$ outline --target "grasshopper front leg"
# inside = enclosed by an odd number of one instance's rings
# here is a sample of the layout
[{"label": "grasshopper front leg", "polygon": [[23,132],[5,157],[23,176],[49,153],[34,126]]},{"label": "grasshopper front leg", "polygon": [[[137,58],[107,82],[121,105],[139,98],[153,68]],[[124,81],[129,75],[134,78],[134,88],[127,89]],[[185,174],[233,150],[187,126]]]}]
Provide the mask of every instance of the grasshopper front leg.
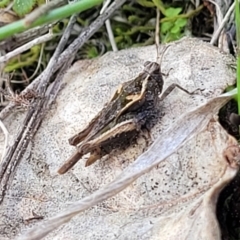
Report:
[{"label": "grasshopper front leg", "polygon": [[199,90],[201,91],[204,90],[199,88],[197,89],[192,92],[190,92],[184,88],[179,85],[175,83],[174,83],[169,86],[167,88],[162,94],[160,98],[160,101],[164,100],[164,98],[166,98],[176,87],[188,94],[191,95],[195,94],[195,92]]}]

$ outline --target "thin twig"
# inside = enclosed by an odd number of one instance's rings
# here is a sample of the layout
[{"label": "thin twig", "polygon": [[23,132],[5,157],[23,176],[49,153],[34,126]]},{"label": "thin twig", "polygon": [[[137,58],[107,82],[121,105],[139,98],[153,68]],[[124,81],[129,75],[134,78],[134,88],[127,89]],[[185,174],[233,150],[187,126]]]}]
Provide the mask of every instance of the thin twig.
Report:
[{"label": "thin twig", "polygon": [[7,129],[1,120],[0,121],[0,127],[2,130],[4,134],[5,138],[3,149],[1,158],[1,162],[2,162],[5,156],[6,150],[7,150],[9,135],[9,133]]},{"label": "thin twig", "polygon": [[33,28],[28,30],[24,32],[19,34],[15,34],[11,37],[3,41],[0,41],[0,48],[6,50],[11,51],[11,50],[21,46],[26,43],[38,37],[38,36],[42,36],[42,35],[47,33],[55,24],[56,23],[51,23],[51,24]]},{"label": "thin twig", "polygon": [[235,2],[233,2],[233,3],[224,17],[220,25],[219,26],[219,27],[213,35],[211,40],[210,43],[210,44],[214,44],[217,40],[223,28],[229,19],[234,10],[235,6]]},{"label": "thin twig", "polygon": [[47,33],[49,34],[46,34],[29,42],[22,46],[12,51],[1,57],[0,58],[0,63],[5,63],[12,58],[20,54],[25,51],[26,51],[34,46],[48,41],[54,38],[56,36],[52,34]]},{"label": "thin twig", "polygon": [[100,10],[100,14],[104,13],[107,8],[111,2],[111,0],[108,0],[104,1],[104,3],[102,9]]},{"label": "thin twig", "polygon": [[[114,35],[112,30],[110,21],[108,18],[105,23],[105,24],[107,31],[110,43],[112,47],[112,50],[115,52],[119,51],[118,50],[116,43],[114,39]],[[106,0],[104,3],[104,4],[100,12],[100,14],[104,13],[109,5],[111,1],[112,0]]]},{"label": "thin twig", "polygon": [[105,23],[109,39],[112,49],[114,52],[117,52],[118,50],[116,43],[114,39],[113,31],[112,30],[110,21],[108,18]]},{"label": "thin twig", "polygon": [[54,0],[56,1],[52,1],[44,5],[42,5],[33,11],[25,17],[24,22],[26,27],[30,26],[35,20],[44,14],[48,13],[51,10],[55,8],[63,5],[69,1],[65,0]]},{"label": "thin twig", "polygon": [[[38,63],[36,68],[34,72],[30,77],[25,80],[21,81],[15,81],[18,83],[24,82],[28,82],[28,83],[35,77],[38,72],[39,69],[42,62],[42,60],[44,49],[45,44],[42,44],[41,47],[40,54],[38,59]],[[13,80],[10,81],[13,83]],[[50,34],[52,34],[51,32]]]},{"label": "thin twig", "polygon": [[[60,89],[60,85],[63,78],[65,72],[70,66],[75,57],[76,56],[72,55],[72,58],[67,61],[61,69],[58,74],[58,75],[55,80],[51,87],[51,89],[49,92],[48,99],[49,97],[49,105],[51,105],[55,100],[58,93]],[[60,43],[59,45],[63,47],[60,49],[59,47],[59,54],[61,50],[62,52],[64,46],[66,45],[69,38],[74,25],[77,19],[77,13],[70,18],[70,19],[67,27],[64,33],[62,39],[61,37]]]},{"label": "thin twig", "polygon": [[223,19],[223,17],[219,4],[212,0],[206,0],[208,1],[214,5],[215,5],[216,9],[216,13],[218,22],[219,24]]},{"label": "thin twig", "polygon": [[39,85],[37,89],[39,90],[40,94],[45,94],[46,87],[50,79],[54,72],[53,69],[54,65],[57,63],[58,59],[66,44],[70,35],[74,22],[75,24],[76,19],[76,15],[75,15],[73,16],[72,16],[64,33],[53,55],[49,62],[47,67],[44,72],[46,72],[45,73],[42,78],[41,84]]},{"label": "thin twig", "polygon": [[4,120],[14,109],[16,107],[16,103],[14,102],[10,102],[0,113],[0,120]]},{"label": "thin twig", "polygon": [[14,92],[13,91],[10,84],[10,77],[7,77],[5,82],[6,86],[6,89],[9,95],[13,97],[14,96]]},{"label": "thin twig", "polygon": [[14,4],[14,2],[12,2],[3,10],[6,11],[10,11],[12,8]]}]

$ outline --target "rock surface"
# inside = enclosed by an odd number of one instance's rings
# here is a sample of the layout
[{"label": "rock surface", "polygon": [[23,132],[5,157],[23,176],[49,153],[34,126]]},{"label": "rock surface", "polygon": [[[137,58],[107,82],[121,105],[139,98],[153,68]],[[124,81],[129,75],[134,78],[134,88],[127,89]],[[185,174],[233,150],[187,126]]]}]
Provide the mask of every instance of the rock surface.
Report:
[{"label": "rock surface", "polygon": [[[18,168],[14,179],[0,208],[1,218],[0,235],[6,239],[12,239],[41,220],[26,221],[35,213],[47,219],[64,209],[72,203],[88,195],[109,183],[140,155],[146,148],[146,141],[140,137],[137,144],[129,147],[125,152],[117,152],[100,160],[88,168],[84,167],[85,159],[80,160],[67,174],[61,176],[57,174],[57,170],[75,149],[68,144],[68,138],[85,127],[109,99],[119,84],[136,76],[140,72],[145,61],[156,61],[155,45],[147,47],[126,50],[115,53],[109,53],[98,59],[78,62],[68,71],[64,79],[65,85],[34,139],[33,144],[29,147]],[[183,147],[152,171],[139,178],[136,182],[114,197],[88,210],[76,217],[67,224],[48,235],[45,239],[164,239],[220,239],[220,233],[215,214],[216,200],[220,190],[236,175],[237,169],[230,166],[223,156],[224,149],[231,145],[236,144],[235,140],[224,131],[217,121],[212,120],[200,134],[190,140]],[[163,57],[162,66],[162,72],[166,73],[171,69],[169,75],[164,78],[165,82],[164,89],[172,83],[177,83],[192,92],[198,88],[205,89],[202,93],[190,96],[178,89],[174,91],[160,104],[162,115],[155,127],[150,131],[153,140],[165,130],[182,114],[194,108],[208,99],[218,95],[229,85],[233,84],[235,80],[235,74],[231,67],[234,61],[228,56],[220,53],[219,49],[213,47],[196,39],[186,39],[172,44]],[[17,113],[6,119],[5,123],[13,138],[22,120],[25,113]],[[0,138],[2,148],[4,137],[1,133]]]}]

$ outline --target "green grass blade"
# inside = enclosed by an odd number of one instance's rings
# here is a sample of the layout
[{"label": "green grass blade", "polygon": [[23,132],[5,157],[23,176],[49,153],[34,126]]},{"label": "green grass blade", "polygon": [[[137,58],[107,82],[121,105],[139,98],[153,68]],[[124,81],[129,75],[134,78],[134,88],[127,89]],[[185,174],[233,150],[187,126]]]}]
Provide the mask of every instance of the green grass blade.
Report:
[{"label": "green grass blade", "polygon": [[83,0],[70,4],[64,6],[53,10],[37,19],[34,23],[27,27],[25,25],[24,19],[15,22],[7,25],[0,28],[0,40],[4,39],[13,35],[17,33],[22,32],[30,28],[49,23],[65,18],[72,15],[76,13],[79,13],[102,3],[104,1],[102,0]]}]

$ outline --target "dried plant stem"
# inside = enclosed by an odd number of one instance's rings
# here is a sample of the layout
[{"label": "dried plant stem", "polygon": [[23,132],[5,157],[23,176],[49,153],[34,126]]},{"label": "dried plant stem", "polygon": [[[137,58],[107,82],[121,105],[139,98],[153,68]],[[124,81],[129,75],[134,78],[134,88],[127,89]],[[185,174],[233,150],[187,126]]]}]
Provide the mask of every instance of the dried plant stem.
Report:
[{"label": "dried plant stem", "polygon": [[[118,51],[118,49],[116,43],[114,39],[113,30],[112,32],[111,24],[109,19],[107,19],[105,23],[105,24],[107,31],[110,43],[112,47],[112,49],[114,52]],[[106,12],[106,9],[109,5],[111,1],[112,0],[109,0],[105,1],[105,2],[100,12],[101,15],[105,10]]]},{"label": "dried plant stem", "polygon": [[9,133],[7,129],[1,120],[0,121],[0,128],[1,128],[3,132],[5,137],[3,150],[1,158],[1,162],[3,161],[6,151],[8,143],[9,135]]},{"label": "dried plant stem", "polygon": [[43,5],[36,9],[25,17],[24,20],[25,26],[27,27],[31,25],[34,21],[42,15],[47,13],[51,10],[57,7],[64,5],[64,3],[68,3],[68,1],[66,0],[57,0],[49,2],[47,4]]},{"label": "dried plant stem", "polygon": [[5,63],[12,58],[20,54],[25,51],[26,51],[34,46],[48,41],[54,38],[56,36],[48,32],[48,34],[46,34],[29,42],[22,46],[12,51],[1,57],[0,58],[0,64],[3,63]]},{"label": "dried plant stem", "polygon": [[210,44],[214,44],[217,40],[223,28],[229,19],[234,10],[235,6],[235,2],[233,2],[233,3],[224,17],[216,32],[214,33],[210,42]]},{"label": "dried plant stem", "polygon": [[159,41],[160,43],[159,36],[159,32],[160,16],[160,12],[158,8],[156,8],[156,22],[155,37],[155,41],[157,53],[157,62],[159,62],[159,56],[160,58],[159,49]]},{"label": "dried plant stem", "polygon": [[[34,80],[34,78],[38,72],[39,69],[42,62],[42,60],[44,49],[45,44],[41,44],[41,48],[40,53],[38,60],[38,63],[36,68],[34,72],[30,77],[25,80],[21,81],[16,81],[14,82],[16,83],[27,82],[29,83],[33,78]],[[12,84],[14,81],[12,80],[11,80]]]}]

